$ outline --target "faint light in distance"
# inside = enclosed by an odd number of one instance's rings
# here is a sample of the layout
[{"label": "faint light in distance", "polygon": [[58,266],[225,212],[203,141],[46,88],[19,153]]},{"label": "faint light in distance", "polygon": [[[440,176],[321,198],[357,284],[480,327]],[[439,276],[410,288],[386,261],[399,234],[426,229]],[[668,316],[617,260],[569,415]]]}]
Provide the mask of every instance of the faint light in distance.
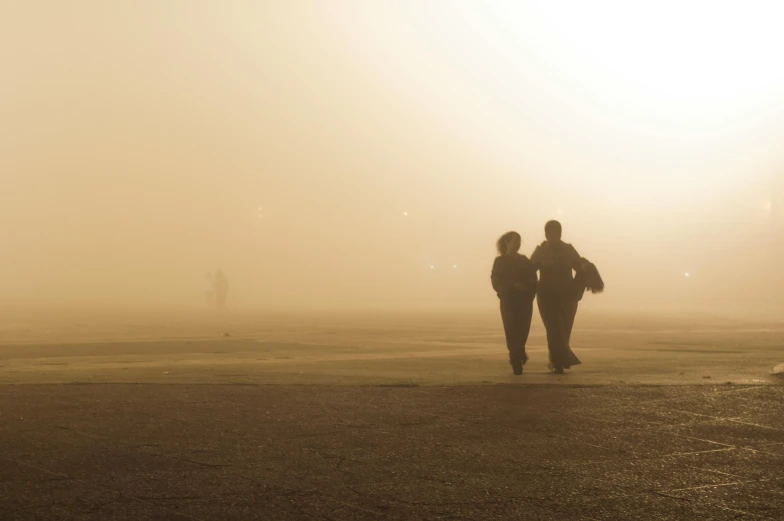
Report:
[{"label": "faint light in distance", "polygon": [[688,272],[686,272],[685,275],[686,278],[689,278],[690,277],[690,273]]},{"label": "faint light in distance", "polygon": [[401,214],[405,217],[407,217],[409,215],[407,211],[405,211]]}]

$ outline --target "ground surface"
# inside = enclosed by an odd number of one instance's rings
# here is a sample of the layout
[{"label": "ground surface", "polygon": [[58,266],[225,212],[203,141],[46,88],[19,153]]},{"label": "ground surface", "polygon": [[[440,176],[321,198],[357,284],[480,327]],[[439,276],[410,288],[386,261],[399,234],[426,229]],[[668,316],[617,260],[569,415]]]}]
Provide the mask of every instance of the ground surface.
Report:
[{"label": "ground surface", "polygon": [[223,317],[101,318],[82,323],[61,314],[57,320],[31,315],[0,323],[0,520],[338,519],[717,519],[784,519],[784,385],[770,370],[784,359],[782,325],[707,319],[673,320],[585,315],[575,335],[575,350],[585,363],[563,377],[547,374],[541,329],[534,329],[525,376],[511,377],[495,316],[320,318]]},{"label": "ground surface", "polygon": [[14,386],[3,389],[0,435],[0,520],[62,519],[232,519],[286,520],[291,519],[716,519],[784,519],[784,427],[781,420],[784,386],[570,387],[506,386],[421,387],[185,385],[119,385]]},{"label": "ground surface", "polygon": [[[510,375],[499,314],[387,314],[373,313],[345,315],[275,316],[260,314],[126,314],[114,315],[73,311],[50,315],[30,312],[12,314],[0,309],[0,384],[94,382],[153,383],[412,384],[429,385],[522,383]],[[775,383],[772,367],[784,361],[784,322],[759,322],[706,317],[672,318],[593,314],[587,306],[578,315],[573,341],[574,350],[584,363],[563,379],[548,374],[545,335],[539,320],[535,320],[528,346],[530,360],[523,382],[530,384],[566,385],[632,384]]]}]

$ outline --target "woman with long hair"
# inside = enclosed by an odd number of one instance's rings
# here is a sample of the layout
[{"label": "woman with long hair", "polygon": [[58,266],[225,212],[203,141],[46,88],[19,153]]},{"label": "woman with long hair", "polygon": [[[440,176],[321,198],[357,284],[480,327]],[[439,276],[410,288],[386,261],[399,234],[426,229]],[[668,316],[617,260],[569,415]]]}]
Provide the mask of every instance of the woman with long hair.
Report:
[{"label": "woman with long hair", "polygon": [[528,359],[525,349],[530,330],[533,311],[533,301],[536,295],[537,283],[536,272],[532,263],[527,257],[519,253],[522,243],[521,235],[514,231],[503,234],[497,241],[498,255],[495,260],[491,275],[492,286],[499,298],[502,319],[511,366],[515,375],[522,375],[523,367]]}]

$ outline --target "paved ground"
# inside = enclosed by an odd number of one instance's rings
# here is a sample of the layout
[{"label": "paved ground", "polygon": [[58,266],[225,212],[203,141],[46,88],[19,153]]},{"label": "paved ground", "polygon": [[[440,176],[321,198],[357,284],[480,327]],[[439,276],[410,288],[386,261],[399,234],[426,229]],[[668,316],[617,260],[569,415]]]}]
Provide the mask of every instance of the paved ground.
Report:
[{"label": "paved ground", "polygon": [[[0,308],[0,384],[97,382],[104,383],[159,383],[202,384],[207,383],[363,385],[375,384],[470,385],[519,383],[511,375],[499,315],[493,308],[486,313],[404,315],[388,314],[295,316],[178,314],[104,316],[99,314],[47,315],[10,314],[6,318]],[[587,309],[581,310],[573,337],[574,350],[584,362],[566,378],[555,378],[546,370],[547,354],[544,330],[538,318],[534,323],[528,345],[530,360],[524,380],[528,384],[555,385],[641,384],[648,385],[713,383],[756,384],[781,382],[771,374],[774,367],[784,361],[784,322],[753,322],[720,318],[670,318],[599,314]]]},{"label": "paved ground", "polygon": [[153,313],[141,314],[7,309],[0,313],[0,520],[203,520],[482,519],[515,520],[784,519],[784,376],[772,375],[773,367],[783,361],[784,323],[704,317],[621,316],[592,313],[588,305],[581,313],[573,344],[584,364],[563,377],[547,373],[544,330],[535,322],[529,344],[530,362],[522,379],[510,375],[498,313],[276,316],[259,314]]},{"label": "paved ground", "polygon": [[699,386],[585,386],[494,385],[480,386],[401,386],[68,384],[64,385],[8,385],[0,387],[0,520],[117,520],[483,519],[622,520],[637,519],[784,519],[784,386],[703,385]]}]

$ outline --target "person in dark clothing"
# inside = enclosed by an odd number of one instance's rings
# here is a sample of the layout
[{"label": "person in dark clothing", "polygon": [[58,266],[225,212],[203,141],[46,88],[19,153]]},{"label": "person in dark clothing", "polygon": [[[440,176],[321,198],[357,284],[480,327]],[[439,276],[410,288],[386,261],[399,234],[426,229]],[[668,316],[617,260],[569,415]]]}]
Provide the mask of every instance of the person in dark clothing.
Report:
[{"label": "person in dark clothing", "polygon": [[[564,370],[581,363],[570,348],[570,339],[579,302],[586,288],[582,268],[585,262],[572,245],[561,241],[562,227],[558,221],[549,221],[545,227],[545,235],[547,240],[537,247],[530,260],[539,272],[539,282],[537,292],[537,302],[541,317],[546,329],[550,362],[549,366],[554,373],[563,374]],[[573,270],[578,273],[577,281],[573,276]]]},{"label": "person in dark clothing", "polygon": [[214,297],[216,305],[219,310],[224,310],[229,288],[228,280],[222,270],[218,269],[213,277],[214,291]]},{"label": "person in dark clothing", "polygon": [[537,284],[536,272],[530,260],[519,252],[522,242],[521,236],[515,232],[507,232],[497,242],[498,256],[495,260],[491,275],[492,286],[499,298],[502,319],[510,361],[515,375],[522,375],[523,366],[528,359],[525,349],[530,329]]}]

